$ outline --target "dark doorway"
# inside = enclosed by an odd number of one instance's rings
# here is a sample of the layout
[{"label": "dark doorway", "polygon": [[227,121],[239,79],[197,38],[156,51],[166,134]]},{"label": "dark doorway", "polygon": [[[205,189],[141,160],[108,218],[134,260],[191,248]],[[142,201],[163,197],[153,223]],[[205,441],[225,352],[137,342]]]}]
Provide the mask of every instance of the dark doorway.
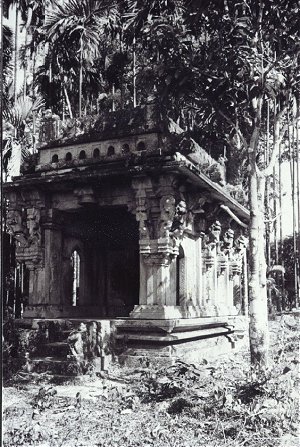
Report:
[{"label": "dark doorway", "polygon": [[65,251],[74,250],[73,246],[80,247],[80,276],[80,294],[79,305],[87,316],[88,308],[93,309],[92,313],[96,312],[98,317],[119,317],[128,316],[138,302],[139,296],[139,251],[138,242],[139,238],[138,225],[134,217],[124,207],[104,207],[102,208],[84,209],[79,212],[67,214],[65,221],[64,241]]}]

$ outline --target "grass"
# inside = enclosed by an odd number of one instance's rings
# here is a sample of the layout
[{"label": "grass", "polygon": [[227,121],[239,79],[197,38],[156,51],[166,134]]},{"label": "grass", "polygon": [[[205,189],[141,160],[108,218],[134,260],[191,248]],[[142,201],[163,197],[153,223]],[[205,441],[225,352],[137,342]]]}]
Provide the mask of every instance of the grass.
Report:
[{"label": "grass", "polygon": [[299,350],[297,338],[297,325],[287,323],[283,320],[270,322],[272,344],[270,369],[258,374],[250,370],[248,353],[242,352],[195,366],[178,361],[174,366],[157,370],[151,367],[138,369],[116,368],[108,375],[89,376],[59,385],[51,384],[48,376],[20,373],[5,384],[3,391],[3,446],[69,447],[78,446],[121,447],[154,446],[159,447],[178,446],[235,447],[242,446],[255,447],[278,446],[295,447],[299,445],[297,434],[299,418],[298,396],[299,380]]}]

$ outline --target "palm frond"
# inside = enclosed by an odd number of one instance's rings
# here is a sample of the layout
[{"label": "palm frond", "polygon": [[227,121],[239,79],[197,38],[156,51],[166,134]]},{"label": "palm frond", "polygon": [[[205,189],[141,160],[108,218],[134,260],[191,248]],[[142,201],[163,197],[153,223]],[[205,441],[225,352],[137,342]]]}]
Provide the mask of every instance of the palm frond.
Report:
[{"label": "palm frond", "polygon": [[23,122],[27,120],[33,112],[39,110],[44,104],[44,99],[38,98],[33,103],[30,97],[25,97],[20,96],[17,100],[13,107],[3,112],[3,116],[4,120],[14,126],[17,131],[21,128]]}]

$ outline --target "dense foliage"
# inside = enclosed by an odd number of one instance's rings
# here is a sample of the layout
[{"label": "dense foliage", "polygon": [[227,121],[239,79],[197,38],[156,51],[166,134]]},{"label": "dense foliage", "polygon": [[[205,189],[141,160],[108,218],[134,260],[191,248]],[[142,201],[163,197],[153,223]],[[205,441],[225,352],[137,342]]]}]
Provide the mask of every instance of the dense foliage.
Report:
[{"label": "dense foliage", "polygon": [[[75,0],[39,2],[5,1],[17,4],[26,32],[27,49],[21,48],[20,54],[23,58],[23,66],[30,53],[33,61],[31,85],[23,85],[34,99],[38,94],[45,100],[46,106],[62,117],[96,113],[101,109],[119,108],[134,104],[144,103],[147,99],[155,97],[166,107],[170,116],[217,156],[226,148],[229,155],[235,151],[229,174],[232,180],[246,174],[245,162],[247,147],[254,142],[258,144],[260,167],[265,165],[271,154],[266,152],[265,136],[267,129],[291,106],[295,109],[299,94],[299,6],[297,1],[287,0],[281,2],[250,0],[237,3],[217,0],[212,1],[152,0],[79,1]],[[276,138],[271,130],[269,140]]]}]

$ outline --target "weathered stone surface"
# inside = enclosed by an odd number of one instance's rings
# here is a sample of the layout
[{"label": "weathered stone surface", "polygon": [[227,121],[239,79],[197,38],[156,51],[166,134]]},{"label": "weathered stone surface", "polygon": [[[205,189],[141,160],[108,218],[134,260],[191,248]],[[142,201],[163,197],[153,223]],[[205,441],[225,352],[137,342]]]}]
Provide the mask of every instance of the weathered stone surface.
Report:
[{"label": "weathered stone surface", "polygon": [[[247,307],[246,285],[246,240],[243,227],[238,225],[226,211],[236,214],[239,221],[248,221],[249,213],[230,196],[221,185],[225,182],[223,170],[217,183],[203,173],[202,161],[212,161],[209,156],[183,133],[168,129],[168,123],[154,104],[123,115],[119,113],[112,114],[109,119],[101,117],[94,123],[73,123],[79,132],[72,135],[72,128],[61,130],[56,117],[46,116],[47,125],[42,131],[44,140],[58,135],[59,140],[40,146],[35,172],[26,173],[4,187],[9,203],[7,225],[17,242],[16,259],[29,270],[28,304],[25,309],[24,317],[98,320],[131,317],[131,324],[136,328],[134,321],[155,320],[170,331],[173,321],[189,321],[176,343],[190,343],[185,332],[192,331],[194,319],[212,318],[217,326],[221,318],[225,326],[231,316],[242,315]],[[77,329],[69,343],[72,355],[79,356],[87,333],[96,340],[99,326],[92,325],[83,330]],[[47,347],[54,354],[56,349],[66,353],[64,345],[52,345]],[[68,342],[57,334],[58,338],[48,343]],[[220,336],[210,330],[207,339]],[[147,331],[146,326],[141,325],[140,332]]]}]

